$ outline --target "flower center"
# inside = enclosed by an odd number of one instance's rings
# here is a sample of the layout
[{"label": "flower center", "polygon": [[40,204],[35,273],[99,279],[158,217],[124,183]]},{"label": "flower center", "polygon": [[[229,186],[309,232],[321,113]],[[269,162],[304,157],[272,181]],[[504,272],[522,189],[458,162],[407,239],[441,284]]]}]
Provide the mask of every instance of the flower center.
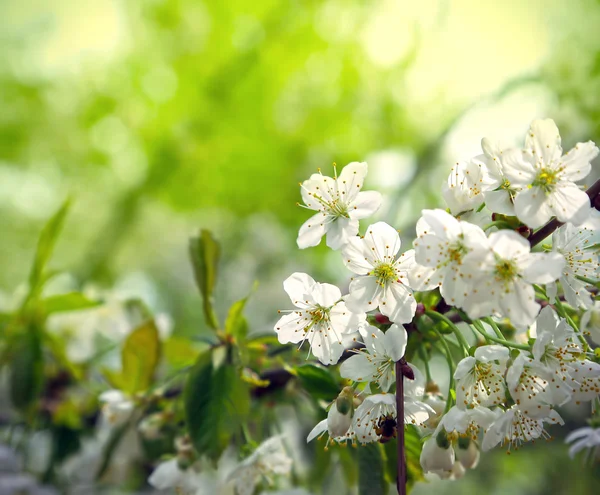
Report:
[{"label": "flower center", "polygon": [[388,263],[380,263],[374,270],[373,274],[377,279],[380,285],[385,285],[385,283],[391,281],[396,280],[397,276],[396,275],[396,271],[393,265]]},{"label": "flower center", "polygon": [[321,306],[316,306],[315,308],[308,312],[310,316],[312,324],[316,324],[324,320],[328,317],[329,312],[329,308],[325,308]]},{"label": "flower center", "polygon": [[546,168],[542,168],[538,173],[535,179],[531,185],[535,187],[540,187],[545,193],[549,193],[553,191],[555,187],[559,180],[558,175],[558,171],[552,169]]},{"label": "flower center", "polygon": [[457,242],[449,247],[447,251],[448,259],[453,262],[460,264],[462,261],[462,257],[467,254],[468,250],[464,244]]},{"label": "flower center", "polygon": [[498,280],[508,282],[512,280],[517,277],[518,273],[516,265],[512,260],[501,259],[497,261],[495,269],[495,275]]}]

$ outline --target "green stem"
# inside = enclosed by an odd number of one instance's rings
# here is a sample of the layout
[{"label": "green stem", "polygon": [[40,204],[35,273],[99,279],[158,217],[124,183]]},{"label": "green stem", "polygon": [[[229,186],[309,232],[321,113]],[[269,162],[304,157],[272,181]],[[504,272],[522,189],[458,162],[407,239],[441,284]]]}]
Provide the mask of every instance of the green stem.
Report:
[{"label": "green stem", "polygon": [[520,344],[495,337],[492,336],[487,333],[479,321],[474,321],[473,326],[484,338],[488,340],[505,346],[527,351],[531,350],[528,345]]},{"label": "green stem", "polygon": [[433,311],[426,311],[425,314],[426,315],[435,321],[440,322],[446,323],[451,329],[454,333],[457,339],[461,345],[466,356],[468,355],[469,349],[470,347],[459,328],[448,318],[444,315]]},{"label": "green stem", "polygon": [[428,383],[432,381],[430,368],[429,364],[429,360],[428,360],[424,349],[422,345],[418,347],[418,352],[420,357],[423,362],[425,367],[426,377]]},{"label": "green stem", "polygon": [[497,337],[504,340],[506,338],[505,337],[499,328],[494,320],[490,317],[487,317],[483,319],[483,320],[490,325],[496,334]]},{"label": "green stem", "polygon": [[441,353],[445,356],[448,366],[449,370],[449,384],[447,394],[447,398],[444,413],[448,412],[452,406],[451,390],[454,386],[454,365],[449,347],[447,342],[438,330],[434,328],[434,332],[439,336],[440,349]]},{"label": "green stem", "polygon": [[500,220],[496,220],[498,221],[493,221],[485,226],[482,230],[486,231],[494,227],[498,227],[500,229],[509,229],[514,230],[513,226],[508,223],[508,222]]},{"label": "green stem", "polygon": [[570,326],[574,329],[577,334],[580,341],[585,351],[589,351],[589,346],[585,338],[580,331],[579,327],[568,313],[566,309],[560,300],[558,296],[555,299],[555,305],[560,316],[566,319]]},{"label": "green stem", "polygon": [[577,275],[576,278],[586,283],[594,286],[598,286],[598,285],[600,282],[600,281]]}]

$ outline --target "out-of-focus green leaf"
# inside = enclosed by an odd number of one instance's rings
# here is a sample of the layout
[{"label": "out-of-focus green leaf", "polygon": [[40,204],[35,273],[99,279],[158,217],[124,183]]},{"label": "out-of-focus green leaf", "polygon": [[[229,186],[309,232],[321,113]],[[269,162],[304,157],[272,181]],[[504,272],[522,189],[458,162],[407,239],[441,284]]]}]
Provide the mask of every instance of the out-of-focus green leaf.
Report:
[{"label": "out-of-focus green leaf", "polygon": [[[197,345],[191,343],[189,339],[175,336],[171,336],[163,345],[163,354],[167,363],[176,368],[184,367],[193,364],[197,358],[199,353],[198,349],[196,349]],[[200,346],[205,350],[207,346],[205,345]]]},{"label": "out-of-focus green leaf", "polygon": [[213,305],[213,293],[216,283],[219,259],[221,250],[219,245],[210,232],[203,229],[198,237],[191,238],[189,248],[196,281],[202,295],[205,318],[208,325],[215,330],[219,328],[219,323]]},{"label": "out-of-focus green leaf", "polygon": [[91,300],[79,292],[70,293],[53,296],[51,296],[40,301],[39,305],[41,310],[46,314],[50,314],[60,312],[73,311],[85,309],[97,306],[101,304],[100,302]]},{"label": "out-of-focus green leaf", "polygon": [[236,302],[230,307],[225,323],[225,330],[226,334],[231,335],[241,341],[245,341],[248,333],[248,323],[243,314],[245,306],[250,296],[256,288],[257,284],[255,283],[253,288],[250,294],[244,298]]},{"label": "out-of-focus green leaf", "polygon": [[104,374],[112,386],[130,394],[147,390],[151,386],[160,355],[160,343],[158,331],[153,320],[149,320],[134,330],[125,341],[122,353],[122,369],[120,373],[115,373],[104,369]]},{"label": "out-of-focus green leaf", "polygon": [[332,400],[339,394],[340,388],[338,383],[332,376],[329,371],[321,367],[311,364],[306,364],[299,367],[295,368],[294,372],[300,381],[303,387],[309,392],[311,396],[317,399]]},{"label": "out-of-focus green leaf", "polygon": [[71,203],[70,199],[67,199],[60,208],[49,220],[43,229],[39,238],[33,265],[29,276],[30,294],[30,298],[35,296],[39,291],[44,282],[45,278],[44,272],[48,261],[51,256],[57,240],[64,223],[65,218]]},{"label": "out-of-focus green leaf", "polygon": [[12,404],[18,409],[22,411],[28,410],[40,393],[44,382],[44,367],[41,340],[38,329],[32,326],[15,340],[11,345],[10,360],[9,366],[10,372],[10,393]]},{"label": "out-of-focus green leaf", "polygon": [[422,440],[417,427],[413,425],[408,425],[405,429],[405,448],[407,468],[407,485],[410,489],[416,482],[424,480],[423,472],[420,463],[420,457],[422,449]]},{"label": "out-of-focus green leaf", "polygon": [[215,368],[213,363],[212,350],[201,354],[190,373],[184,391],[185,415],[189,434],[196,449],[201,454],[217,460],[228,444],[234,431],[238,428],[249,411],[249,392],[246,384],[241,379],[237,368],[227,363]]},{"label": "out-of-focus green leaf", "polygon": [[386,495],[388,492],[388,486],[384,478],[384,462],[380,443],[370,443],[359,447],[358,452],[359,488],[359,495]]}]

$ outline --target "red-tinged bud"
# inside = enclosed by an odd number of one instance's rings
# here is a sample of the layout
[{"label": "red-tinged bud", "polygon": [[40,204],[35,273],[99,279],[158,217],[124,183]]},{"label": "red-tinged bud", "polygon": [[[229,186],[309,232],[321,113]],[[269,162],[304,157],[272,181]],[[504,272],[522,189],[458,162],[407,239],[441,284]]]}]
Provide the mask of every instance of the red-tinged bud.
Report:
[{"label": "red-tinged bud", "polygon": [[528,227],[524,225],[521,226],[516,229],[516,230],[520,235],[526,238],[528,238],[531,234],[531,229]]},{"label": "red-tinged bud", "polygon": [[424,305],[425,304],[419,303],[418,302],[415,314],[415,317],[419,317],[425,314],[426,309]]},{"label": "red-tinged bud", "polygon": [[413,370],[408,364],[405,359],[406,358],[402,358],[399,362],[400,366],[400,371],[402,375],[403,376],[410,380],[414,380],[415,378],[414,372]]},{"label": "red-tinged bud", "polygon": [[382,325],[391,325],[392,323],[387,316],[384,315],[380,313],[378,313],[375,315],[375,319],[377,322],[378,323]]}]

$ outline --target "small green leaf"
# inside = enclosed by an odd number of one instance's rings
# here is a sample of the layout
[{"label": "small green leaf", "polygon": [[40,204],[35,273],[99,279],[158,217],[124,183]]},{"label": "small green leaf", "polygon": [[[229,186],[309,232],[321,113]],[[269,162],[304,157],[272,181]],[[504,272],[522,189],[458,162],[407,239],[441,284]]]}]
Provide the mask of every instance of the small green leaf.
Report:
[{"label": "small green leaf", "polygon": [[31,326],[11,344],[9,368],[10,366],[10,394],[12,403],[15,407],[23,412],[27,411],[41,392],[44,380],[44,366],[40,334],[37,328]]},{"label": "small green leaf", "polygon": [[218,266],[221,250],[219,245],[210,232],[203,229],[198,237],[191,238],[189,248],[196,281],[202,295],[204,312],[207,325],[216,330],[220,327],[213,305],[213,293],[216,283]]},{"label": "small green leaf", "polygon": [[131,394],[147,390],[151,386],[160,355],[160,343],[158,331],[153,320],[149,320],[136,329],[130,334],[125,342],[122,352],[122,371],[120,377],[116,379],[121,385],[122,390]]},{"label": "small green leaf", "polygon": [[29,299],[35,298],[41,289],[47,277],[45,275],[45,268],[52,253],[61,230],[63,226],[66,215],[70,206],[70,199],[67,199],[56,213],[52,216],[43,229],[39,238],[33,265],[29,277],[30,292]]},{"label": "small green leaf", "polygon": [[228,444],[234,431],[238,429],[249,411],[250,400],[247,385],[241,380],[238,368],[226,363],[216,368],[213,364],[212,351],[207,351],[200,356],[190,373],[184,391],[184,404],[186,420],[189,434],[196,449],[200,455],[206,455],[216,461]]},{"label": "small green leaf", "polygon": [[54,313],[80,310],[95,307],[101,304],[100,302],[91,300],[79,292],[70,293],[53,296],[51,296],[40,301],[40,309],[47,315]]},{"label": "small green leaf", "polygon": [[225,330],[226,334],[234,336],[237,339],[241,341],[245,341],[248,333],[248,324],[246,319],[243,314],[245,306],[250,296],[257,287],[257,283],[255,283],[250,294],[244,298],[236,302],[230,307],[225,323]]},{"label": "small green leaf", "polygon": [[359,491],[359,495],[386,495],[388,492],[388,486],[384,478],[384,465],[383,456],[381,450],[381,444],[377,443],[370,443],[359,447],[358,452]]},{"label": "small green leaf", "polygon": [[329,371],[321,367],[311,364],[306,364],[299,367],[295,368],[294,372],[300,381],[303,387],[316,399],[331,400],[335,399],[339,393],[340,387],[336,380],[332,376]]}]

